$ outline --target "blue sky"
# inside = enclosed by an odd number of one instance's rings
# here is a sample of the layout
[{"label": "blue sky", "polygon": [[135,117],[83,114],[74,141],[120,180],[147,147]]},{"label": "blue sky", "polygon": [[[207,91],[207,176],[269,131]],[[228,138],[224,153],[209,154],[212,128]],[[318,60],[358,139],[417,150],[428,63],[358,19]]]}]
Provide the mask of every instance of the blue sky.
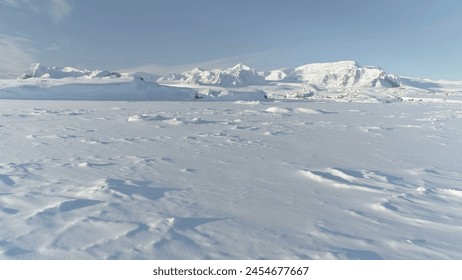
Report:
[{"label": "blue sky", "polygon": [[377,65],[394,74],[435,79],[462,80],[462,0],[381,0],[286,0],[131,0],[0,0],[0,76],[16,75],[26,68],[33,62],[40,62],[50,66],[70,66],[92,69],[107,69],[111,70],[136,69],[161,73],[186,70],[197,66],[206,68],[225,67],[241,62],[260,70],[268,70],[286,67],[293,67],[309,63],[345,60],[355,60],[364,65]]}]

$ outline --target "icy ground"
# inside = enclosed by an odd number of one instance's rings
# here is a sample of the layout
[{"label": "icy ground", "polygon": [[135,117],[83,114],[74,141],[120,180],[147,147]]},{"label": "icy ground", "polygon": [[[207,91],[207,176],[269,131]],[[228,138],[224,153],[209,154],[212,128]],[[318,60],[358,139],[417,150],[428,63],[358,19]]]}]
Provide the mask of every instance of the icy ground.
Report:
[{"label": "icy ground", "polygon": [[0,105],[0,258],[5,259],[462,259],[462,109],[456,103],[393,103],[387,104],[315,102],[112,102],[1,100]]}]

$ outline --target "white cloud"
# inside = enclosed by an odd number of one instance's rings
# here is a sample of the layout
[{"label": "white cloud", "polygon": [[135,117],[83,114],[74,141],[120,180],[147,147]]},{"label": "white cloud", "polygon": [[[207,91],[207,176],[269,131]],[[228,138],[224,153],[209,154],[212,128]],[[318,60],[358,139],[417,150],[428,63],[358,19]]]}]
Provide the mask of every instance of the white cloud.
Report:
[{"label": "white cloud", "polygon": [[60,50],[60,46],[56,43],[52,43],[47,49],[49,51],[53,51]]},{"label": "white cloud", "polygon": [[42,1],[30,0],[0,0],[0,4],[4,4],[13,8],[22,9],[27,9],[37,13],[47,13],[55,23],[59,23],[71,14],[72,10],[72,6],[69,2],[69,0],[46,0]]},{"label": "white cloud", "polygon": [[34,50],[30,48],[31,41],[27,39],[19,37],[13,37],[2,34],[0,34],[0,78],[9,78],[16,77],[29,67],[34,61],[32,54],[33,54]]},{"label": "white cloud", "polygon": [[13,0],[0,0],[0,4],[9,5],[7,6],[17,7],[17,1]]},{"label": "white cloud", "polygon": [[53,20],[57,23],[61,21],[65,18],[69,16],[72,10],[72,6],[69,4],[68,0],[49,0],[48,3],[49,12],[51,15]]}]

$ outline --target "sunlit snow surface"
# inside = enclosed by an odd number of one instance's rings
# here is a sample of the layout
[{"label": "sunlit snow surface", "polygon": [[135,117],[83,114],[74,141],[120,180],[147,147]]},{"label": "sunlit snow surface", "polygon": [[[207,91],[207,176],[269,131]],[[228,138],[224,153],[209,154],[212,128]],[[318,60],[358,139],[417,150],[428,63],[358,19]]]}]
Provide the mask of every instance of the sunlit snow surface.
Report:
[{"label": "sunlit snow surface", "polygon": [[388,104],[316,102],[112,102],[0,100],[0,258],[7,259],[462,259],[462,109],[457,103],[392,103]]}]

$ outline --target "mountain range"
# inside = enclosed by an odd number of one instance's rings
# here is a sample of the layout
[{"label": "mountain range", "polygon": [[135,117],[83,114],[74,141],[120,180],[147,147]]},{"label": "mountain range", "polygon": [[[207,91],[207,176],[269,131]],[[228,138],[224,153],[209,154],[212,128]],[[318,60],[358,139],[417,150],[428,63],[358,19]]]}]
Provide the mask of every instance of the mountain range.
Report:
[{"label": "mountain range", "polygon": [[358,86],[373,87],[399,87],[402,81],[395,75],[389,74],[379,67],[371,66],[360,66],[356,61],[341,61],[332,63],[320,63],[308,64],[292,69],[287,68],[264,72],[258,72],[248,66],[242,64],[238,64],[231,68],[223,69],[206,70],[198,68],[182,73],[173,73],[162,77],[157,81],[162,83],[175,82],[193,85],[201,85],[231,87],[238,87],[254,85],[264,85],[273,82],[294,82],[307,83],[327,88],[350,87]]},{"label": "mountain range", "polygon": [[88,99],[121,100],[240,100],[291,99],[331,99],[339,101],[384,102],[439,99],[452,101],[462,99],[462,82],[434,81],[416,78],[402,77],[388,73],[378,66],[363,66],[354,61],[338,61],[340,62],[306,64],[295,68],[286,68],[269,71],[259,71],[240,63],[230,68],[209,70],[197,68],[179,73],[171,73],[163,76],[152,73],[122,73],[105,70],[82,70],[71,67],[48,67],[40,63],[33,64],[16,80],[0,80],[0,98],[17,99]]}]

